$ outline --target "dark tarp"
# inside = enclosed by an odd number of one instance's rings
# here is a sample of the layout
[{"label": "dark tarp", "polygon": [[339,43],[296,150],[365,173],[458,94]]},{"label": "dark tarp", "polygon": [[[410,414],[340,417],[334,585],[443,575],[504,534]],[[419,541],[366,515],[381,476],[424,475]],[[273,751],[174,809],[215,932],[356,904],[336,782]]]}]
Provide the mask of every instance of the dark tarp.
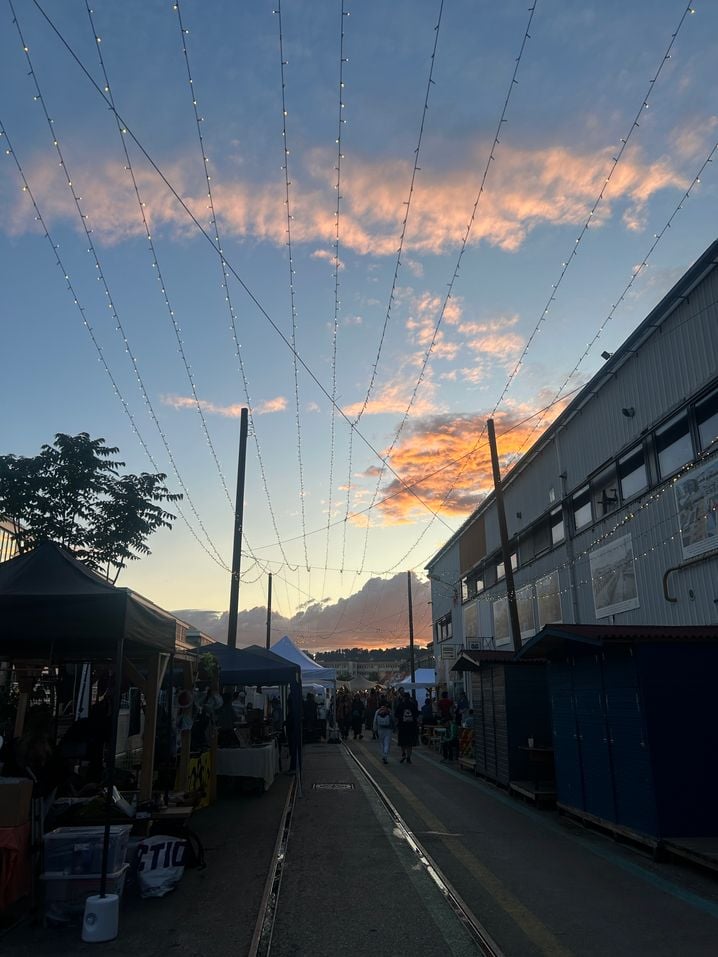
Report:
[{"label": "dark tarp", "polygon": [[217,659],[221,671],[220,680],[223,685],[267,685],[288,684],[301,679],[301,670],[299,666],[272,652],[255,645],[244,648],[232,648],[225,644],[217,642],[210,645],[202,646],[199,650],[200,654],[210,653]]},{"label": "dark tarp", "polygon": [[210,653],[217,659],[220,669],[220,685],[264,685],[269,686],[285,684],[289,686],[289,701],[286,728],[291,761],[290,770],[298,770],[301,776],[302,757],[301,752],[302,691],[300,666],[255,644],[246,648],[232,648],[220,642],[201,647],[200,654]]},{"label": "dark tarp", "polygon": [[129,590],[115,587],[72,556],[70,552],[51,542],[43,542],[32,551],[0,564],[0,660],[86,660],[102,658],[115,659],[118,639],[125,638],[125,654],[135,657],[153,651],[173,652],[175,647],[176,618]]}]

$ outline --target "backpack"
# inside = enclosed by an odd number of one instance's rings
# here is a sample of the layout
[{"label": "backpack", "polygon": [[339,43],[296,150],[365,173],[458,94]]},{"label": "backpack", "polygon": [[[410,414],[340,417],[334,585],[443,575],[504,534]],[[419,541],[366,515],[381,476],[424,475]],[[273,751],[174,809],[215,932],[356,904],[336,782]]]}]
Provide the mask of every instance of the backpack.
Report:
[{"label": "backpack", "polygon": [[404,710],[402,719],[403,723],[410,723],[414,721],[413,712],[408,708]]}]

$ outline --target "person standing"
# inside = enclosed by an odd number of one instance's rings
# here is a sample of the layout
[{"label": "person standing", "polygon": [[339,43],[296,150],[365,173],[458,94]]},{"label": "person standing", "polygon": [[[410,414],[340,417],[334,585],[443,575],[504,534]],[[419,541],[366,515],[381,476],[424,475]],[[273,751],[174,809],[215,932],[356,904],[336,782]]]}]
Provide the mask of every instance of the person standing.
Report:
[{"label": "person standing", "polygon": [[388,765],[388,757],[390,749],[392,734],[395,728],[395,723],[394,718],[385,701],[383,701],[377,710],[375,714],[372,727],[374,735],[378,740],[383,763]]},{"label": "person standing", "polygon": [[356,693],[351,703],[351,721],[353,733],[353,739],[355,740],[363,738],[362,730],[364,714],[364,704],[359,694]]},{"label": "person standing", "polygon": [[412,764],[411,758],[413,747],[417,744],[419,727],[418,718],[418,709],[416,704],[407,691],[404,696],[403,707],[398,724],[398,743],[402,750],[401,763]]}]

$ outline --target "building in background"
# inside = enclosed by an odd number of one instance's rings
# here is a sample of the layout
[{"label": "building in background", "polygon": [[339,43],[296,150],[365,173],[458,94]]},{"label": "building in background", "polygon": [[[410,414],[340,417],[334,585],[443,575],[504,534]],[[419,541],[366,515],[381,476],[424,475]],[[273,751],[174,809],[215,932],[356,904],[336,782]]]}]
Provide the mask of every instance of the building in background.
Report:
[{"label": "building in background", "polygon": [[[504,478],[504,496],[521,638],[523,642],[550,622],[675,625],[717,624],[718,616],[718,240],[712,244],[615,353],[603,352],[604,365]],[[448,668],[458,649],[511,648],[508,604],[494,494],[490,495],[427,565],[432,595],[433,636],[437,667],[443,681],[450,682]]]}]

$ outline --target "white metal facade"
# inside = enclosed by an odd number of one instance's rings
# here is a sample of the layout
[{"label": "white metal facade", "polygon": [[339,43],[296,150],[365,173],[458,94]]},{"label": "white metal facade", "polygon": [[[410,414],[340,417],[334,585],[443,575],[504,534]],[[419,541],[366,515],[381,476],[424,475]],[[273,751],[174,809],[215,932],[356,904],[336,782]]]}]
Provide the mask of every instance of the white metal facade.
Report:
[{"label": "white metal facade", "polygon": [[[512,553],[516,554],[514,581],[521,614],[523,641],[548,621],[592,623],[599,621],[627,624],[718,624],[718,453],[718,328],[718,240],[680,280],[504,479],[505,508]],[[505,580],[496,578],[501,556],[495,500],[492,494],[429,563],[437,669],[442,656],[438,624],[452,616],[453,643],[468,647],[510,647]]]}]

